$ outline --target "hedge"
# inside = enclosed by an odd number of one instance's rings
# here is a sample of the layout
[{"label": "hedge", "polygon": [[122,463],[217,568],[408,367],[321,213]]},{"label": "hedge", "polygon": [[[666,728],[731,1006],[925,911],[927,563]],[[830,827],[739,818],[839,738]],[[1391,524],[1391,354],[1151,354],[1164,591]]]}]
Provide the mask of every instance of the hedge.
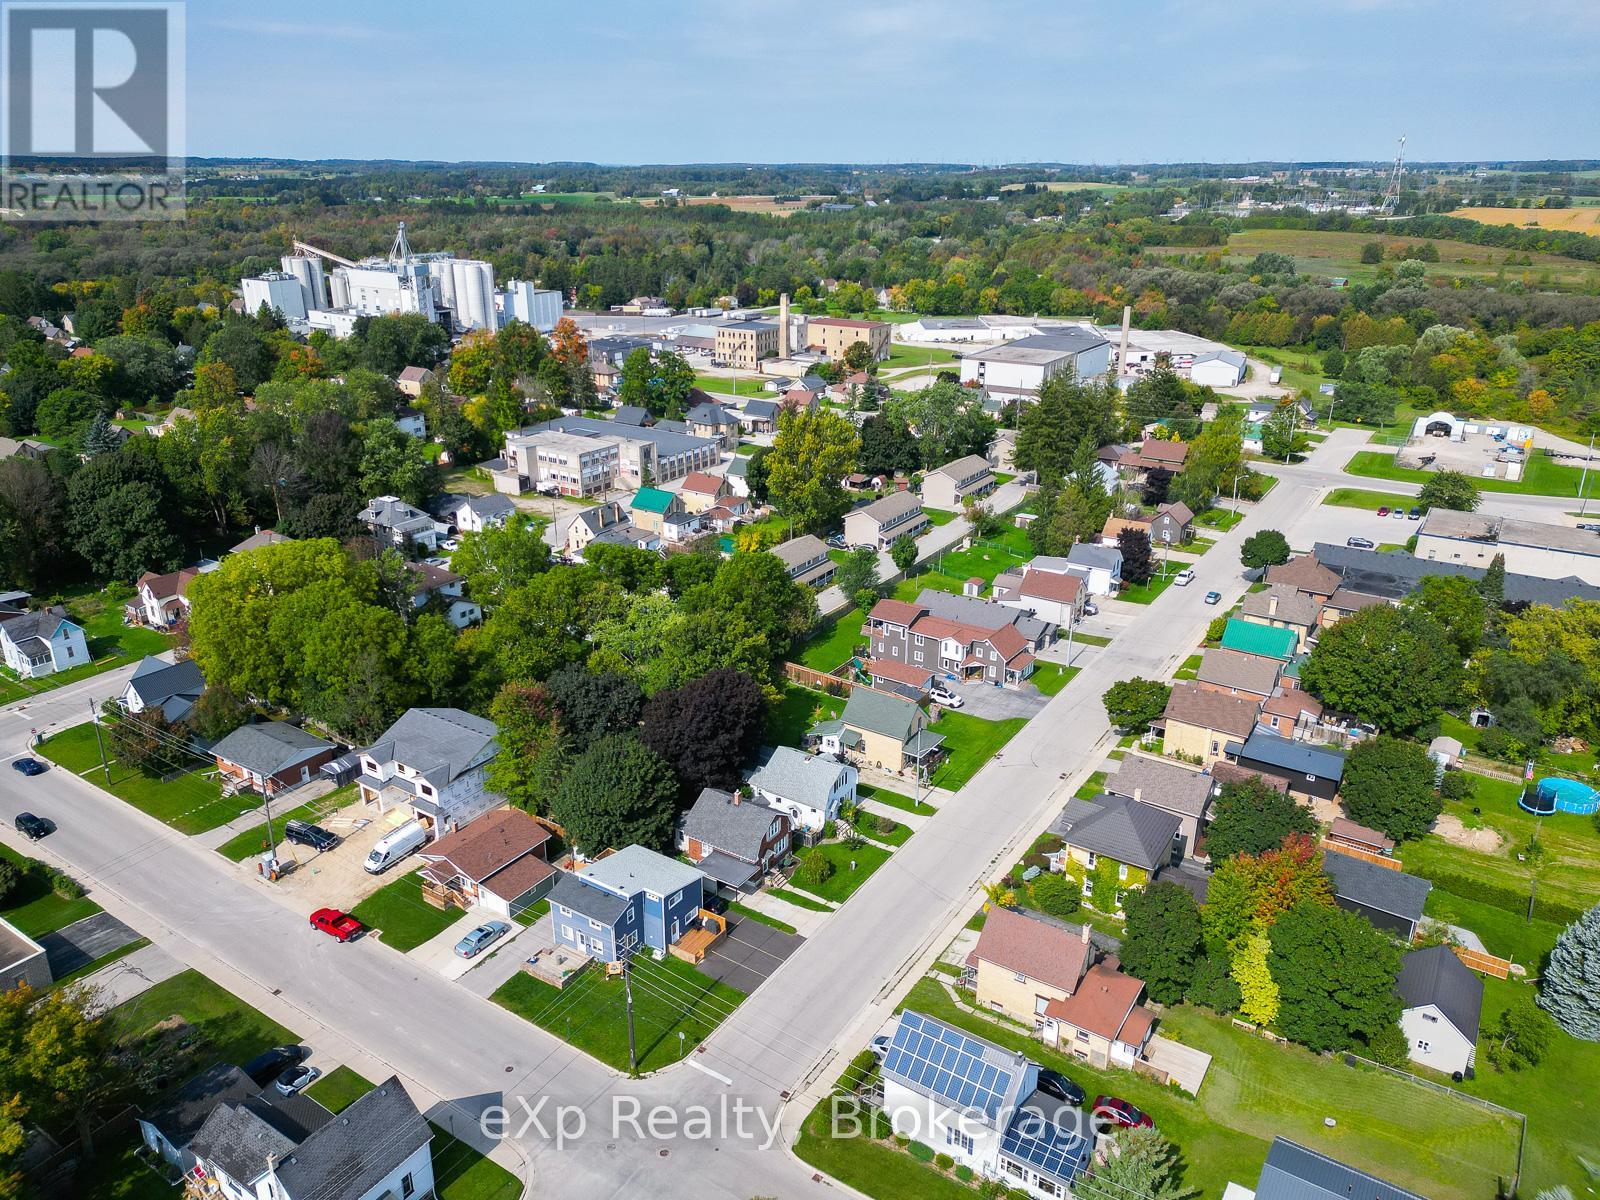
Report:
[{"label": "hedge", "polygon": [[911,1157],[921,1162],[928,1163],[932,1162],[935,1152],[928,1146],[918,1141],[913,1141],[908,1144],[907,1150]]},{"label": "hedge", "polygon": [[[1525,916],[1529,910],[1527,894],[1514,888],[1438,869],[1419,868],[1419,873],[1439,888],[1461,898],[1481,902],[1519,916]],[[1544,896],[1535,896],[1532,915],[1536,918],[1564,925],[1572,924],[1582,916],[1586,909]]]}]

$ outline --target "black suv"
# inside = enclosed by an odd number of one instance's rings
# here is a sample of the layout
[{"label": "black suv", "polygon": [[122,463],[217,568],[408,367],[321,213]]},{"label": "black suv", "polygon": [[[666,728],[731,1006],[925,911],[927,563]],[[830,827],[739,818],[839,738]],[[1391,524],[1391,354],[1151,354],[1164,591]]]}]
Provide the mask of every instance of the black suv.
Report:
[{"label": "black suv", "polygon": [[53,832],[56,828],[53,822],[28,812],[20,812],[15,819],[15,828],[31,841],[37,841]]},{"label": "black suv", "polygon": [[320,826],[297,819],[290,819],[284,825],[284,837],[287,841],[322,852],[329,850],[338,845],[340,840],[338,836]]},{"label": "black suv", "polygon": [[309,1049],[301,1045],[284,1045],[268,1050],[244,1065],[243,1071],[255,1084],[263,1086],[273,1082],[285,1069],[295,1066],[304,1061],[309,1054]]}]

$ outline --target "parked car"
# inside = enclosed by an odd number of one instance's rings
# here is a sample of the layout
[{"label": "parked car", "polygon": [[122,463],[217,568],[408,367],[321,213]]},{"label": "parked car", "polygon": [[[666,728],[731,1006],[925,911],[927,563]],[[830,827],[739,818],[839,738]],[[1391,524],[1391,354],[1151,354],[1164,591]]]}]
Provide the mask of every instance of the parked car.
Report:
[{"label": "parked car", "polygon": [[1390,510],[1388,506],[1381,506],[1376,510],[1376,515],[1380,517],[1385,517],[1389,515]]},{"label": "parked car", "polygon": [[284,837],[286,841],[313,849],[319,852],[330,850],[339,844],[340,838],[331,832],[315,824],[298,819],[289,819],[284,826]]},{"label": "parked car", "polygon": [[1406,511],[1400,507],[1396,507],[1391,510],[1390,515],[1392,519],[1401,520],[1406,519]]},{"label": "parked car", "polygon": [[448,552],[454,552],[460,548],[461,543],[459,538],[454,536],[443,539],[440,543],[440,548]]},{"label": "parked car", "polygon": [[872,1039],[870,1047],[875,1056],[881,1061],[885,1058],[892,1043],[892,1035],[884,1034],[879,1034]]},{"label": "parked car", "polygon": [[246,1063],[242,1069],[256,1084],[263,1086],[277,1078],[286,1068],[301,1063],[309,1054],[309,1049],[300,1045],[283,1045],[269,1050]]},{"label": "parked car", "polygon": [[12,768],[27,776],[34,776],[44,773],[47,768],[43,763],[31,757],[20,757],[12,761]]},{"label": "parked car", "polygon": [[1142,1127],[1155,1128],[1152,1119],[1135,1106],[1120,1098],[1101,1095],[1096,1098],[1093,1113],[1123,1127]]},{"label": "parked car", "polygon": [[299,1092],[320,1076],[320,1070],[302,1063],[288,1067],[279,1074],[275,1082],[276,1090],[284,1096],[291,1096]]},{"label": "parked car", "polygon": [[347,942],[361,933],[364,927],[357,919],[341,910],[330,908],[323,908],[315,911],[308,917],[311,927],[327,934],[342,943]]},{"label": "parked car", "polygon": [[1057,1071],[1047,1068],[1040,1068],[1036,1085],[1039,1091],[1075,1106],[1082,1106],[1087,1095],[1083,1088]]},{"label": "parked car", "polygon": [[1419,506],[1414,506],[1409,511],[1408,515],[1409,519],[1415,521],[1420,520],[1423,514],[1423,509]]},{"label": "parked car", "polygon": [[472,930],[457,943],[454,949],[457,956],[467,959],[475,957],[509,931],[510,925],[499,921],[491,921]]},{"label": "parked car", "polygon": [[1173,581],[1175,586],[1187,586],[1192,583],[1195,577],[1195,571],[1191,568],[1185,568],[1175,576]]},{"label": "parked car", "polygon": [[410,820],[376,842],[363,864],[363,869],[370,874],[379,874],[395,863],[427,843],[428,831],[419,821]]},{"label": "parked car", "polygon": [[1213,590],[1207,592],[1204,598],[1204,604],[1213,606],[1219,604],[1221,599],[1221,593]]},{"label": "parked car", "polygon": [[941,686],[933,686],[929,692],[929,696],[932,701],[949,708],[958,709],[964,705],[963,697]]},{"label": "parked car", "polygon": [[1375,549],[1375,543],[1370,539],[1358,536],[1347,537],[1347,547],[1351,548],[1370,549]]},{"label": "parked car", "polygon": [[37,841],[55,831],[56,827],[52,821],[37,816],[29,812],[20,812],[15,819],[15,826],[17,830],[31,841]]},{"label": "parked car", "polygon": [[834,534],[826,538],[826,545],[833,548],[842,549],[846,548],[846,542],[843,534]]},{"label": "parked car", "polygon": [[1082,611],[1083,616],[1091,617],[1099,615],[1099,608],[1091,601],[1087,601],[1084,605]]}]

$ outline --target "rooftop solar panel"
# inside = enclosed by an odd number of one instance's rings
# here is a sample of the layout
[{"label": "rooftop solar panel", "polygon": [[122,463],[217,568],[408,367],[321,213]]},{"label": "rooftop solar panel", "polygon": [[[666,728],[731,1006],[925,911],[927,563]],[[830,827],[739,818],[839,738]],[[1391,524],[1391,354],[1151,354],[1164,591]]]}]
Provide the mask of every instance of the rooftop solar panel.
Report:
[{"label": "rooftop solar panel", "polygon": [[980,1112],[992,1120],[998,1116],[1014,1077],[1010,1071],[1000,1069],[984,1058],[1003,1052],[979,1039],[973,1038],[916,1013],[906,1012],[902,1016],[885,1059],[884,1074],[956,1107]]}]

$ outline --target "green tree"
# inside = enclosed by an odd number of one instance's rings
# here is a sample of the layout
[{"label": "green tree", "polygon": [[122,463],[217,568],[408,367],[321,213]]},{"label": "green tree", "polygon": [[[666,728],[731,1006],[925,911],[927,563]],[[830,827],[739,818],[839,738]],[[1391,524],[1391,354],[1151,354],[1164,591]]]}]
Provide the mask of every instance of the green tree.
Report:
[{"label": "green tree", "polygon": [[1293,455],[1306,451],[1309,442],[1299,428],[1299,411],[1292,402],[1284,402],[1277,405],[1262,426],[1262,448],[1266,457],[1287,462]]},{"label": "green tree", "polygon": [[633,734],[613,734],[597,740],[574,758],[550,800],[550,814],[566,831],[573,844],[592,855],[606,848],[622,848],[635,844],[662,851],[670,848],[679,786],[668,764]]},{"label": "green tree", "polygon": [[634,676],[613,671],[588,671],[572,663],[551,674],[544,687],[555,709],[563,733],[582,745],[610,733],[624,733],[638,726],[644,706],[644,696]]},{"label": "green tree", "polygon": [[1365,1050],[1398,1022],[1401,1004],[1393,986],[1400,966],[1400,951],[1362,915],[1304,900],[1287,910],[1271,928],[1268,966],[1280,996],[1279,1032],[1315,1051]]},{"label": "green tree", "polygon": [[565,771],[568,754],[564,746],[554,705],[541,684],[508,683],[498,691],[488,713],[495,723],[500,751],[490,762],[487,775],[489,787],[515,805],[533,813],[548,813],[550,798]]},{"label": "green tree", "polygon": [[853,371],[863,371],[874,362],[874,358],[871,346],[867,342],[858,340],[846,347],[843,358],[846,365]]},{"label": "green tree", "polygon": [[1245,567],[1255,569],[1286,563],[1290,556],[1290,547],[1284,535],[1276,530],[1269,529],[1260,531],[1246,539],[1241,548],[1241,561]]},{"label": "green tree", "polygon": [[401,431],[392,419],[384,418],[369,422],[362,446],[357,471],[359,493],[366,498],[392,494],[409,504],[420,506],[438,490],[438,468],[428,454],[426,444]]},{"label": "green tree", "polygon": [[1150,537],[1143,528],[1125,527],[1118,532],[1118,547],[1122,555],[1122,577],[1125,582],[1134,585],[1148,583],[1154,572],[1155,566],[1152,555]]},{"label": "green tree", "polygon": [[1145,982],[1150,998],[1166,1005],[1180,1001],[1189,987],[1204,944],[1198,904],[1187,890],[1175,883],[1157,882],[1125,894],[1122,901],[1126,919],[1126,931],[1119,951],[1124,970]]},{"label": "green tree", "polygon": [[1302,685],[1328,705],[1394,733],[1409,733],[1433,718],[1460,694],[1461,662],[1442,628],[1426,613],[1377,604],[1326,628],[1301,671]]},{"label": "green tree", "polygon": [[908,535],[902,534],[891,543],[889,550],[890,556],[896,567],[901,573],[908,573],[917,561],[918,553],[916,542]]},{"label": "green tree", "polygon": [[1046,872],[1035,879],[1030,886],[1031,897],[1040,910],[1053,917],[1066,918],[1079,910],[1082,901],[1081,886],[1064,875],[1052,872]]},{"label": "green tree", "polygon": [[1017,441],[1014,458],[1017,470],[1037,472],[1041,483],[1048,478],[1059,481],[1069,471],[1080,446],[1087,440],[1096,449],[1113,441],[1120,430],[1121,395],[1110,380],[1084,383],[1062,374],[1044,383],[1036,402],[1023,406],[1019,416]]},{"label": "green tree", "polygon": [[1441,470],[1430,475],[1423,485],[1418,497],[1418,506],[1426,510],[1438,508],[1472,512],[1478,506],[1481,494],[1478,485],[1471,476],[1459,471]]},{"label": "green tree", "polygon": [[1169,490],[1169,498],[1184,503],[1197,514],[1209,509],[1220,492],[1233,489],[1236,480],[1241,480],[1248,474],[1243,459],[1243,409],[1236,405],[1223,405],[1215,420],[1192,442],[1182,472],[1173,480]]},{"label": "green tree", "polygon": [[1383,260],[1383,245],[1378,242],[1363,243],[1360,254],[1360,260],[1363,264],[1370,265],[1380,264]]},{"label": "green tree", "polygon": [[1479,590],[1489,614],[1497,614],[1505,607],[1504,586],[1506,572],[1504,554],[1497,551],[1484,575],[1478,582]]},{"label": "green tree", "polygon": [[1184,1164],[1178,1148],[1152,1127],[1121,1128],[1113,1135],[1104,1160],[1096,1164],[1084,1190],[1091,1195],[1106,1196],[1139,1197],[1143,1200],[1182,1200],[1194,1192],[1183,1186]]},{"label": "green tree", "polygon": [[846,554],[843,561],[838,563],[834,582],[846,596],[853,596],[865,590],[875,596],[879,585],[878,574],[878,552],[870,547],[858,547]]},{"label": "green tree", "polygon": [[1317,823],[1311,812],[1286,793],[1270,786],[1258,776],[1225,784],[1213,803],[1206,833],[1206,851],[1214,862],[1220,862],[1239,854],[1257,855],[1281,845],[1286,837],[1297,834],[1307,836],[1317,833]]},{"label": "green tree", "polygon": [[867,418],[861,425],[860,436],[859,470],[865,474],[891,476],[916,470],[921,460],[916,439],[903,419],[880,413]]},{"label": "green tree", "polygon": [[571,566],[541,573],[522,586],[511,589],[483,625],[465,635],[465,643],[481,648],[493,663],[500,679],[530,681],[544,679],[565,664],[583,661],[588,652],[590,635],[600,622],[623,612],[624,602],[620,590],[589,566]]},{"label": "green tree", "polygon": [[771,452],[771,447],[759,446],[751,454],[746,465],[746,484],[752,501],[756,504],[766,504],[770,498],[768,484],[769,477],[767,460]]},{"label": "green tree", "polygon": [[172,489],[156,461],[155,439],[141,439],[114,453],[97,456],[74,473],[68,482],[69,527],[74,548],[97,578],[131,582],[145,571],[168,571],[176,569],[184,555],[181,514],[176,511]]},{"label": "green tree", "polygon": [[932,468],[968,455],[985,453],[994,435],[995,425],[976,402],[973,390],[952,382],[941,382],[912,393],[893,392],[883,408],[885,417],[915,430],[922,466]]},{"label": "green tree", "polygon": [[1230,972],[1230,961],[1226,954],[1207,953],[1198,960],[1186,997],[1189,1003],[1203,1006],[1221,1014],[1236,1012],[1241,1001],[1241,992]]},{"label": "green tree", "polygon": [[1482,640],[1487,615],[1485,602],[1480,590],[1480,584],[1462,576],[1429,576],[1422,577],[1418,588],[1404,599],[1403,606],[1423,611],[1441,627],[1461,658],[1470,657]]},{"label": "green tree", "polygon": [[793,520],[797,528],[811,533],[823,533],[837,526],[850,504],[841,482],[854,468],[860,444],[855,429],[848,420],[830,410],[821,407],[815,411],[791,410],[780,416],[778,435],[764,460],[767,490],[779,512]]},{"label": "green tree", "polygon": [[45,437],[73,448],[81,448],[87,432],[94,419],[101,411],[102,405],[98,397],[80,388],[57,388],[48,394],[38,405],[36,419],[38,431]]},{"label": "green tree", "polygon": [[1443,808],[1435,789],[1435,764],[1423,746],[1381,734],[1358,744],[1347,754],[1341,788],[1342,803],[1353,820],[1381,831],[1398,842],[1424,837]]},{"label": "green tree", "polygon": [[508,592],[529,582],[550,566],[550,553],[538,527],[520,513],[508,520],[504,525],[461,534],[459,549],[450,558],[450,569],[463,578],[468,594],[486,609],[492,609],[503,601]]},{"label": "green tree", "polygon": [[1538,1002],[1569,1035],[1587,1041],[1600,1041],[1600,905],[1596,905],[1563,930],[1556,942],[1540,980]]},{"label": "green tree", "polygon": [[1113,684],[1101,697],[1111,723],[1127,733],[1142,733],[1163,714],[1171,694],[1171,687],[1158,681],[1136,677]]},{"label": "green tree", "polygon": [[1536,1066],[1547,1056],[1555,1040],[1556,1024],[1529,993],[1520,993],[1513,1003],[1504,1009],[1485,1032],[1484,1041],[1488,1059],[1497,1071],[1506,1072]]},{"label": "green tree", "polygon": [[218,362],[229,368],[240,390],[250,394],[262,383],[271,378],[275,362],[275,355],[271,343],[256,324],[247,320],[227,319],[205,342],[196,361],[199,367]]}]

